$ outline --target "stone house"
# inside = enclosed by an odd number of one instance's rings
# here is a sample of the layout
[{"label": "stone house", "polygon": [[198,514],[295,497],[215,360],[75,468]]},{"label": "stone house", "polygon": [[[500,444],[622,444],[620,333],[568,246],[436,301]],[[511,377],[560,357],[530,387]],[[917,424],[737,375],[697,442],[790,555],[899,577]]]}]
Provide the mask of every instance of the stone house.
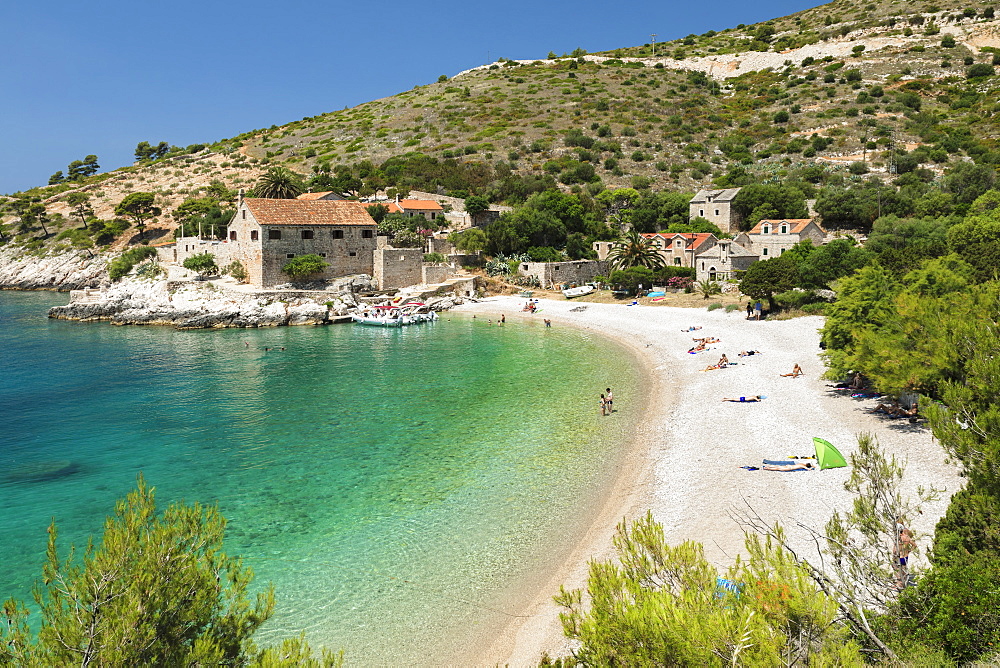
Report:
[{"label": "stone house", "polygon": [[704,189],[700,190],[689,202],[689,216],[692,220],[697,217],[703,218],[716,225],[723,233],[732,233],[738,230],[739,216],[733,208],[732,203],[741,188],[731,188],[729,189],[710,190]]},{"label": "stone house", "polygon": [[527,277],[534,277],[543,288],[549,289],[566,284],[582,284],[592,281],[596,275],[607,275],[609,270],[609,263],[601,260],[577,260],[562,262],[525,262],[520,264],[518,268],[518,274]]},{"label": "stone house", "polygon": [[[718,240],[712,233],[661,233],[643,233],[642,236],[648,240],[650,244],[656,248],[668,266],[694,267],[695,256],[699,253],[713,247]],[[599,260],[606,260],[614,247],[620,243],[616,241],[599,241],[593,243],[592,247],[596,252]]]},{"label": "stone house", "polygon": [[696,280],[724,281],[736,278],[736,272],[745,271],[748,267],[759,259],[757,255],[730,239],[721,239],[713,246],[697,254],[695,258]]},{"label": "stone house", "polygon": [[443,222],[444,216],[444,209],[440,204],[432,200],[417,200],[404,199],[391,202],[385,204],[391,213],[400,213],[408,217],[423,216],[428,222]]},{"label": "stone house", "polygon": [[758,222],[749,232],[741,233],[735,237],[735,241],[764,260],[779,256],[784,252],[801,241],[810,240],[816,246],[822,245],[827,236],[826,231],[812,218],[805,219],[764,219]]},{"label": "stone house", "polygon": [[235,215],[229,225],[226,242],[229,256],[241,262],[247,270],[249,284],[259,288],[267,288],[289,282],[289,278],[281,269],[291,259],[302,254],[317,254],[330,265],[315,279],[326,280],[354,274],[373,274],[373,255],[376,245],[376,224],[361,203],[347,200],[317,200],[239,198]]},{"label": "stone house", "polygon": [[423,280],[422,268],[424,252],[422,248],[395,248],[390,245],[388,236],[378,236],[377,241],[377,246],[373,254],[373,279],[380,290],[387,290],[421,284]]},{"label": "stone house", "polygon": [[695,256],[713,247],[718,241],[714,234],[708,233],[649,233],[641,235],[650,240],[653,246],[658,248],[661,255],[668,266],[695,267]]}]

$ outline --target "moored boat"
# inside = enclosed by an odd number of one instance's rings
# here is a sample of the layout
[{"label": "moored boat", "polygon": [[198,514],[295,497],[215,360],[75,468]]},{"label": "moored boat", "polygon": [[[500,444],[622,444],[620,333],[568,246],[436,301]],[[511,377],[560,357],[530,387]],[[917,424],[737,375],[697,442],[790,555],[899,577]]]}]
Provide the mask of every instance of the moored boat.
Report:
[{"label": "moored boat", "polygon": [[577,287],[562,289],[564,296],[568,299],[589,294],[595,291],[595,287],[592,285],[585,285]]},{"label": "moored boat", "polygon": [[409,303],[401,306],[375,306],[353,316],[354,321],[364,325],[390,327],[395,327],[437,320],[439,315],[422,304]]}]

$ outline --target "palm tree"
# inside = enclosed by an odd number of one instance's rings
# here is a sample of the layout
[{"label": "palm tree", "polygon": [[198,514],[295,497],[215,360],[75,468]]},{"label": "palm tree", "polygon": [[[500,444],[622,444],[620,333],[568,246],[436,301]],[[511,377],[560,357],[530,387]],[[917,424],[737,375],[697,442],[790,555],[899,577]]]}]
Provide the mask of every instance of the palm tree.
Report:
[{"label": "palm tree", "polygon": [[609,253],[608,258],[611,262],[613,270],[623,270],[639,266],[646,267],[653,270],[662,268],[666,265],[664,259],[657,248],[653,246],[650,242],[634,229],[630,229],[623,234],[618,243]]},{"label": "palm tree", "polygon": [[721,294],[722,289],[719,283],[707,279],[697,282],[697,290],[703,295],[704,299],[709,299],[712,295]]},{"label": "palm tree", "polygon": [[276,166],[268,169],[258,180],[252,192],[253,197],[277,199],[293,199],[303,193],[305,189],[301,177],[296,173],[283,166]]}]

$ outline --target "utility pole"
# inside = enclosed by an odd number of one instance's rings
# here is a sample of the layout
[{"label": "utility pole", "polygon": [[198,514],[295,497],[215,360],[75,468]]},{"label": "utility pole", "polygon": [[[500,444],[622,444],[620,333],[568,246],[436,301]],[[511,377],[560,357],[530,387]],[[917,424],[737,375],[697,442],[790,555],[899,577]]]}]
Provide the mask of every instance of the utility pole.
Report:
[{"label": "utility pole", "polygon": [[652,46],[652,55],[655,59],[655,47],[656,45],[655,38],[658,34],[651,34]]}]

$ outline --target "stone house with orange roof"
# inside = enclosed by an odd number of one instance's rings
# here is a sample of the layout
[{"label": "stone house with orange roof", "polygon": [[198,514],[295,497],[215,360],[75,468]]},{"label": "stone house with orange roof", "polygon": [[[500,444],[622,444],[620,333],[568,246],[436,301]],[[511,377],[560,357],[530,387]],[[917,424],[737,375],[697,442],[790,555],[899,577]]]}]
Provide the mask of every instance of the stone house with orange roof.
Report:
[{"label": "stone house with orange roof", "polygon": [[[659,232],[642,234],[659,252],[668,266],[695,267],[695,256],[713,246],[719,241],[712,233],[673,233]],[[597,252],[598,260],[606,260],[612,249],[620,242],[614,241],[600,241],[594,243],[592,247]]]},{"label": "stone house with orange roof", "polygon": [[827,233],[813,218],[804,219],[762,219],[748,232],[743,232],[735,236],[736,242],[763,260],[777,257],[801,241],[809,240],[817,247],[825,241]]},{"label": "stone house with orange roof", "polygon": [[316,254],[329,264],[326,270],[314,278],[324,280],[356,274],[373,274],[373,254],[376,247],[377,227],[364,205],[357,201],[314,199],[269,199],[240,197],[235,215],[228,227],[225,256],[240,261],[247,270],[249,284],[259,288],[268,288],[288,282],[291,278],[282,272],[282,267],[291,259],[299,255]]},{"label": "stone house with orange roof", "polygon": [[444,209],[440,204],[432,200],[417,200],[403,199],[392,202],[385,203],[390,213],[400,213],[408,217],[423,216],[428,222],[443,222],[444,218]]}]

